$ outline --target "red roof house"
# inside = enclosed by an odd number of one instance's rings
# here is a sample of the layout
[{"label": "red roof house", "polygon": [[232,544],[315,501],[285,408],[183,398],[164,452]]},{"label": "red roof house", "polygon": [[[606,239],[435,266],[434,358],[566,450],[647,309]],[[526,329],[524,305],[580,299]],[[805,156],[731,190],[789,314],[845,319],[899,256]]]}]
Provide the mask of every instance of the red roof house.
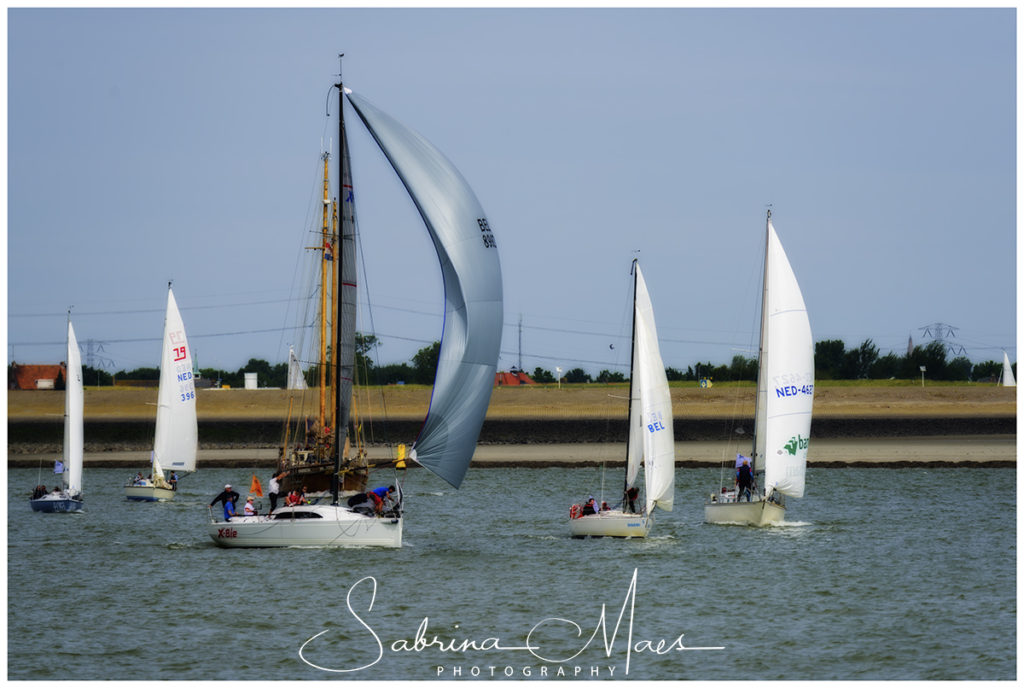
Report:
[{"label": "red roof house", "polygon": [[56,389],[64,386],[65,376],[65,364],[53,365],[23,365],[12,362],[10,366],[9,379],[9,389],[27,390],[46,389]]},{"label": "red roof house", "polygon": [[495,386],[509,386],[532,385],[537,384],[525,372],[514,370],[510,372],[497,372],[495,375]]}]

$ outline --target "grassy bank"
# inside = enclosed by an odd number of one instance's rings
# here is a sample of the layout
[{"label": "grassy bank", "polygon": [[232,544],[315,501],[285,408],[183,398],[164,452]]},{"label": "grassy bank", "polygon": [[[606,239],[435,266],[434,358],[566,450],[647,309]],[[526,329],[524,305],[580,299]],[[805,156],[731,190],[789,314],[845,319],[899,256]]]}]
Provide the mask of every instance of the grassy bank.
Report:
[{"label": "grassy bank", "polygon": [[[822,381],[815,384],[814,418],[885,417],[1016,417],[1015,389],[986,384],[916,383],[909,381]],[[626,418],[628,383],[570,385],[546,385],[494,388],[487,419],[531,419],[546,420]],[[200,420],[238,419],[283,421],[291,413],[292,418],[312,413],[318,402],[315,392],[307,391],[302,399],[285,390],[199,390],[197,405]],[[754,387],[752,383],[723,383],[704,390],[692,383],[672,383],[673,413],[676,418],[744,418],[754,414]],[[365,415],[377,419],[412,420],[423,418],[429,403],[431,388],[420,384],[356,389],[356,407]],[[90,387],[85,392],[86,420],[145,420],[155,418],[157,389]],[[52,420],[63,415],[63,391],[8,391],[8,420]]]}]

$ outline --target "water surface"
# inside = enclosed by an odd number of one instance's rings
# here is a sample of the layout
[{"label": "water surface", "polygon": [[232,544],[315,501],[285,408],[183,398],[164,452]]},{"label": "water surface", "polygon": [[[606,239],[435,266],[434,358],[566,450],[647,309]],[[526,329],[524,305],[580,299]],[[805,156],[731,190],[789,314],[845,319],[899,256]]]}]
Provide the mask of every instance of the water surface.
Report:
[{"label": "water surface", "polygon": [[[469,679],[826,679],[1003,680],[1016,678],[1016,526],[1013,470],[980,468],[918,469],[854,468],[809,470],[807,497],[791,501],[786,526],[762,529],[702,524],[702,497],[719,483],[719,469],[677,469],[675,511],[661,514],[647,540],[573,540],[567,536],[568,505],[601,488],[602,476],[597,468],[472,469],[458,492],[424,471],[408,472],[405,544],[400,550],[277,549],[228,551],[214,547],[205,532],[208,502],[226,482],[247,487],[253,471],[209,468],[184,479],[174,503],[127,503],[121,492],[125,469],[85,469],[86,512],[70,516],[30,512],[26,495],[40,479],[37,469],[8,470],[8,678],[101,680]],[[609,469],[603,484],[617,484],[622,475]]]}]

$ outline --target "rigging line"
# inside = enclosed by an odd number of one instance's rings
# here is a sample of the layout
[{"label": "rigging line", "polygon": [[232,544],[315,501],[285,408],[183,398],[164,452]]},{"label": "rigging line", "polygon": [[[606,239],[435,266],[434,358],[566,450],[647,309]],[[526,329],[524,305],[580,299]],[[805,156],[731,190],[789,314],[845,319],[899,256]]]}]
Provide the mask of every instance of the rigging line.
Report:
[{"label": "rigging line", "polygon": [[[562,328],[552,328],[537,326],[532,326],[524,325],[524,329],[530,329],[561,333],[578,335],[599,336],[607,338],[615,338],[622,339],[624,335],[616,335],[605,332],[599,332],[575,330]],[[695,339],[682,339],[658,336],[658,341],[663,343],[686,344],[727,345],[732,346],[736,342],[726,341],[705,340]]]},{"label": "rigging line", "polygon": [[[307,242],[306,235],[313,223],[312,216],[317,190],[317,177],[322,174],[319,162],[322,158],[318,157],[316,162],[313,166],[313,171],[314,182],[306,206],[305,218],[302,223],[302,230],[299,234],[301,240],[300,249],[297,254],[292,274],[292,278],[289,290],[290,299],[296,293],[297,283],[305,271],[301,269],[307,252],[304,246]],[[312,302],[313,294],[308,288],[304,292],[305,296],[300,296],[296,300],[306,299]],[[283,349],[283,342],[284,336],[283,333],[278,345],[279,355]],[[297,308],[294,317],[298,320],[303,317],[303,313]],[[285,315],[285,323],[290,316],[290,306]],[[308,303],[305,311],[309,311]]]},{"label": "rigging line", "polygon": [[[228,332],[205,334],[189,334],[188,338],[193,339],[254,334],[261,334],[274,332],[278,332],[282,330],[292,330],[295,328],[270,328],[268,329]],[[147,338],[113,339],[103,339],[104,344],[140,343],[147,342],[157,342],[163,339],[159,337],[149,337]],[[12,346],[41,346],[62,345],[66,343],[62,341],[60,342],[9,342],[8,344]],[[311,328],[313,325],[308,325],[303,328]]]},{"label": "rigging line", "polygon": [[[610,363],[606,361],[601,361],[575,358],[564,356],[551,356],[536,354],[529,354],[524,352],[523,357],[526,358],[540,359],[564,362],[591,364],[606,366],[617,368],[624,368],[629,367],[624,364],[616,363]],[[508,355],[512,356],[516,352],[502,351],[502,355]]]},{"label": "rigging line", "polygon": [[[228,304],[219,304],[203,306],[189,306],[179,308],[183,312],[199,310],[208,310],[222,308],[232,308],[244,306],[267,305],[297,301],[301,301],[309,297],[292,298],[263,301],[257,301]],[[130,315],[153,313],[163,313],[165,308],[154,308],[152,309],[143,309],[112,311],[80,311],[75,313],[76,318],[83,316]],[[61,313],[33,313],[9,314],[8,318],[23,318],[54,317],[59,316],[63,318],[67,316],[66,311]]]},{"label": "rigging line", "polygon": [[[366,297],[366,315],[372,336],[376,336],[376,331],[373,314],[374,307],[371,302],[369,296],[370,292],[368,274],[359,225],[353,204],[352,213],[353,234],[356,250],[362,267],[361,280],[363,291]],[[381,342],[379,337],[372,346],[373,363],[379,370],[380,366],[380,348]],[[384,419],[388,418],[387,404],[383,386],[379,386],[381,413]],[[373,418],[368,418],[370,441],[374,441],[374,427]],[[423,340],[395,336],[391,338],[409,341],[423,342]],[[386,442],[391,458],[394,458],[392,442]],[[368,379],[368,371],[364,371]],[[338,183],[342,183],[341,178]]]}]

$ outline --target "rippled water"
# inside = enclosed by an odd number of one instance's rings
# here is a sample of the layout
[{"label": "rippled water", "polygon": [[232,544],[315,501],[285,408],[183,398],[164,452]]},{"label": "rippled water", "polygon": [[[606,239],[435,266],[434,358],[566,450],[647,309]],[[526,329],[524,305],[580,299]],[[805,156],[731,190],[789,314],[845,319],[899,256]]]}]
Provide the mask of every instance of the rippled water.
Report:
[{"label": "rippled water", "polygon": [[[807,498],[790,502],[787,526],[761,529],[702,524],[702,496],[718,483],[718,469],[678,469],[675,511],[660,516],[648,540],[573,540],[567,536],[567,506],[602,484],[594,468],[472,469],[458,492],[421,470],[408,473],[405,542],[402,550],[221,550],[206,537],[207,503],[225,482],[247,486],[252,471],[207,468],[185,479],[174,503],[127,503],[120,492],[126,470],[85,469],[86,513],[71,515],[31,513],[26,494],[39,480],[35,469],[8,470],[8,679],[486,679],[1012,679],[1016,677],[1016,548],[1015,471],[1008,469],[810,469]],[[609,470],[605,484],[616,484],[621,475]],[[414,641],[422,623],[426,628],[419,648]]]}]

